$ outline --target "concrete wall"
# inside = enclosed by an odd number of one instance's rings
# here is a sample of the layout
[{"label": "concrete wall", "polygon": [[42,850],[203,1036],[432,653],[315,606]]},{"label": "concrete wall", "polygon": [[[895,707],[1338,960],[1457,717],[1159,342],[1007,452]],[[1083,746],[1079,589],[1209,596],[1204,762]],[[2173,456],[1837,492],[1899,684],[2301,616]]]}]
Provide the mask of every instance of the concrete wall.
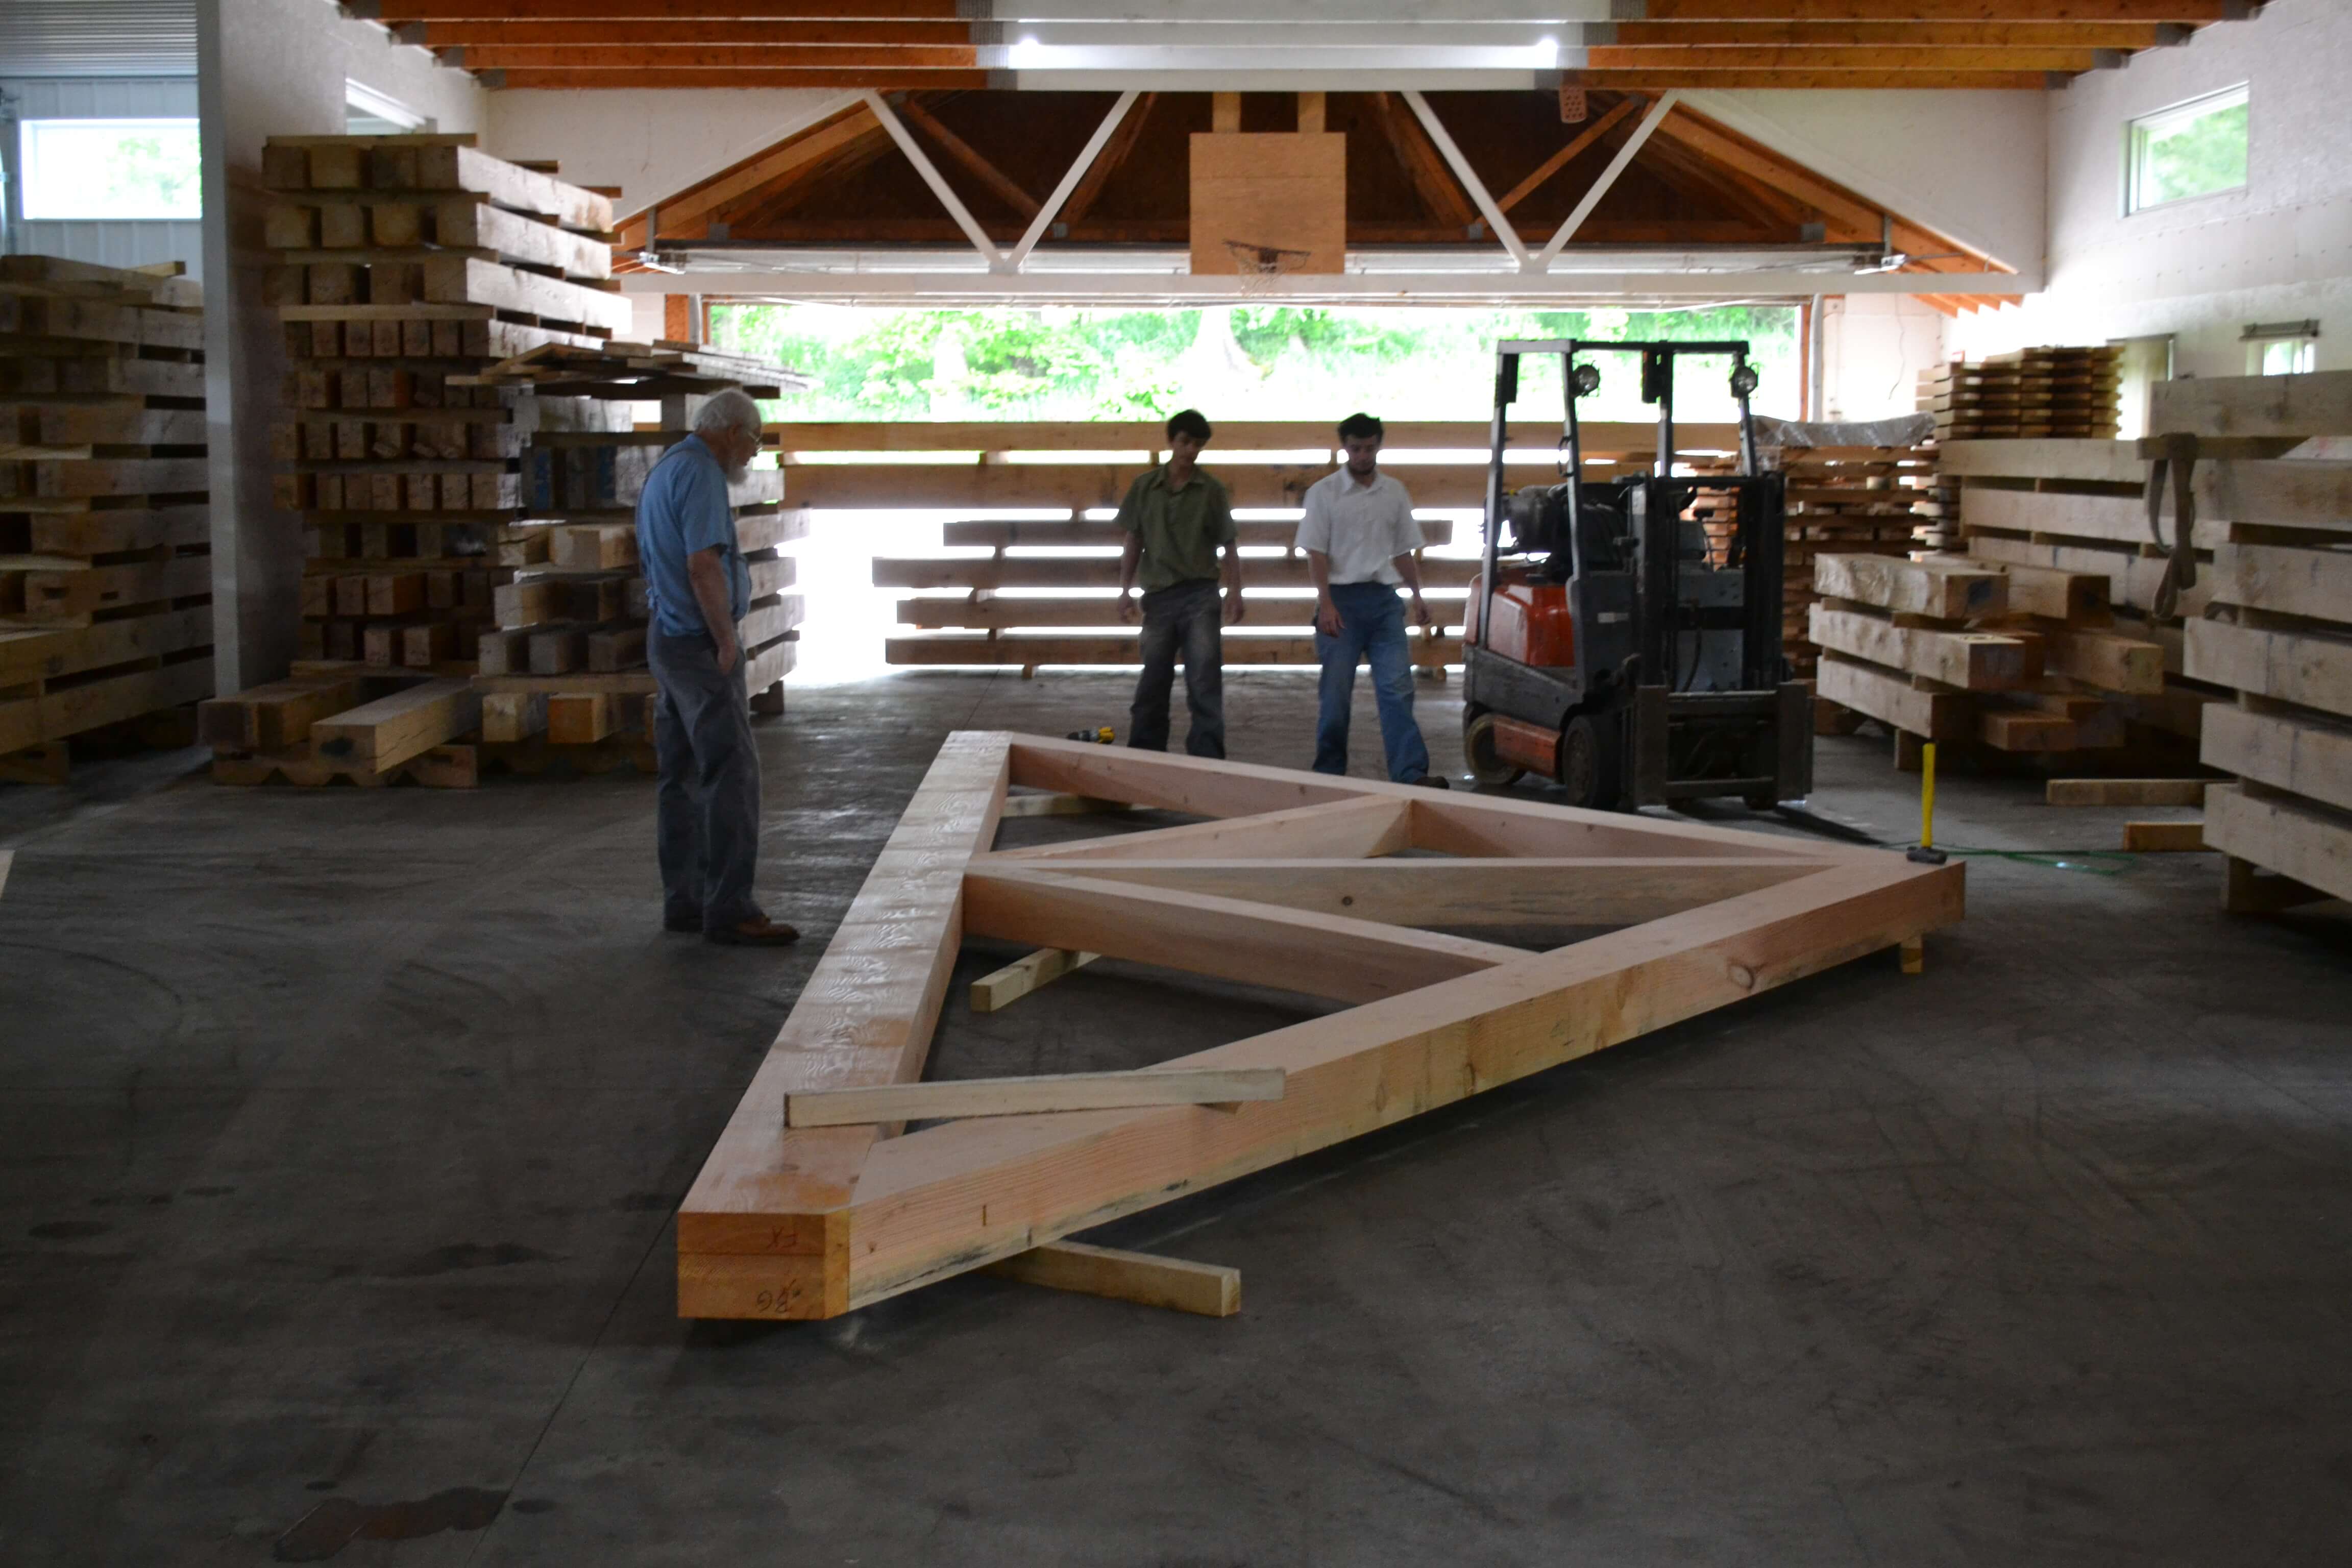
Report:
[{"label": "concrete wall", "polygon": [[268,136],[342,133],[346,79],[358,80],[433,119],[440,131],[478,131],[486,95],[464,74],[441,68],[421,49],[395,47],[378,26],[345,20],[327,0],[198,0],[198,81],[204,146],[205,268],[207,280],[207,398],[211,457],[217,672],[223,690],[237,689],[281,676],[296,647],[302,542],[297,515],[271,508],[268,425],[284,416],[283,386],[288,363],[279,322],[263,297],[261,152]]},{"label": "concrete wall", "polygon": [[[1961,319],[1953,343],[1977,354],[2042,342],[2094,342],[2122,337],[2175,333],[2178,374],[2237,376],[2247,368],[2240,333],[2246,323],[2318,318],[2320,369],[2352,368],[2352,9],[2338,0],[2274,0],[2257,20],[2207,28],[2187,47],[2140,53],[2125,70],[2087,74],[2051,99],[2049,287],[2016,308]],[[2243,190],[2125,216],[2121,204],[2126,125],[2130,119],[2242,82],[2251,86],[2249,185]]]},{"label": "concrete wall", "polygon": [[79,78],[0,79],[0,95],[13,118],[0,122],[7,142],[0,156],[9,174],[7,249],[13,253],[48,255],[118,268],[175,260],[185,263],[191,276],[202,277],[202,233],[199,220],[22,220],[16,121],[35,120],[194,117],[199,113],[195,78]]},{"label": "concrete wall", "polygon": [[581,184],[621,186],[615,215],[634,214],[649,203],[714,174],[835,111],[850,96],[832,90],[510,90],[489,94],[482,146],[504,158],[558,160],[562,179]]},{"label": "concrete wall", "polygon": [[1918,374],[1939,363],[1945,351],[1947,318],[1907,295],[1858,294],[1824,300],[1820,322],[1822,339],[1822,411],[1816,417],[1832,421],[1868,421],[1914,413]]}]

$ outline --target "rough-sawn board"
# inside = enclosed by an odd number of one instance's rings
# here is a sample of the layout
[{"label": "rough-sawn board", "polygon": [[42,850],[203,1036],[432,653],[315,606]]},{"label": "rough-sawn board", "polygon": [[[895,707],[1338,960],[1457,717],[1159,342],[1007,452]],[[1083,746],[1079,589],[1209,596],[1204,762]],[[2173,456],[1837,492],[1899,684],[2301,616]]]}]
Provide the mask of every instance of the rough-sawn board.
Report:
[{"label": "rough-sawn board", "polygon": [[[1962,915],[1963,867],[1684,823],[994,732],[950,735],[685,1201],[678,1220],[679,1313],[691,1318],[825,1318],[1010,1258],[1073,1233],[1314,1151],[1863,955],[1903,944]],[[1283,1068],[1288,1092],[1278,1101],[1019,1115],[936,1123],[907,1135],[890,1125],[787,1129],[788,1094],[919,1080],[961,944],[967,934],[1097,952],[1351,1002],[1346,1010],[1190,1055],[1166,1066]],[[1018,851],[991,852],[1008,788],[1016,785],[1183,813],[1212,821]],[[1411,913],[1454,926],[1490,889],[1521,919],[1588,925],[1643,921],[1550,952],[1528,952],[1389,922]],[[1454,857],[1381,862],[1406,847]]]}]

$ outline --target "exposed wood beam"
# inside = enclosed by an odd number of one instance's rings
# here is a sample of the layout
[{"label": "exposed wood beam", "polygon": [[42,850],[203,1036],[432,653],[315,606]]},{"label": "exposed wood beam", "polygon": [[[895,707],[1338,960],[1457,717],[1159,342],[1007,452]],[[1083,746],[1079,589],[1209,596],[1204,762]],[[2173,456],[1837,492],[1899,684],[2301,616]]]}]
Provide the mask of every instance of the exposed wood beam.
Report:
[{"label": "exposed wood beam", "polygon": [[1087,142],[1008,257],[1012,270],[1020,270],[1037,244],[1092,173],[1097,162],[1105,156],[1105,147],[1122,128],[1131,113],[1139,121],[1141,111],[1135,109],[1139,94],[1132,89],[1123,92]]},{"label": "exposed wood beam", "polygon": [[1149,91],[1141,93],[1120,121],[1113,135],[1091,163],[1064,205],[1060,221],[1074,227],[1086,216],[1108,183],[1124,164],[1142,133],[1158,95]]},{"label": "exposed wood beam", "polygon": [[1384,91],[1370,94],[1374,116],[1423,203],[1433,216],[1465,234],[1477,213],[1448,174],[1444,160],[1411,117],[1401,112],[1392,94]]},{"label": "exposed wood beam", "polygon": [[1421,92],[1409,89],[1401,94],[1478,209],[1490,230],[1517,264],[1524,267],[1529,258],[1526,247],[1488,192],[1483,181],[1454,141]]},{"label": "exposed wood beam", "polygon": [[[827,181],[837,182],[866,168],[888,153],[894,144],[882,125],[870,115],[861,112],[859,134],[832,151],[821,161],[811,161],[711,213],[712,218],[752,231],[789,211],[807,196],[811,188]],[[950,219],[946,238],[955,237]]]},{"label": "exposed wood beam", "polygon": [[862,94],[866,104],[913,164],[925,184],[931,189],[993,271],[1005,266],[1005,258],[922,149],[886,99],[870,89]]},{"label": "exposed wood beam", "polygon": [[1024,218],[1034,218],[1041,208],[1038,202],[994,164],[910,97],[898,106],[904,117],[925,131],[947,153]]},{"label": "exposed wood beam", "polygon": [[920,70],[976,68],[977,50],[970,45],[885,47],[775,45],[522,45],[500,43],[467,46],[442,52],[444,63],[469,70],[658,72],[679,70],[870,69]]},{"label": "exposed wood beam", "polygon": [[497,85],[512,89],[743,89],[823,88],[881,90],[965,90],[987,89],[992,74],[985,70],[902,70],[892,68],[818,69],[672,68],[632,66],[621,68],[534,68],[503,71]]},{"label": "exposed wood beam", "polygon": [[1917,22],[1776,21],[1772,22],[1622,22],[1614,25],[1614,47],[1701,45],[1895,46],[1915,49],[1956,47],[2026,47],[2133,50],[2164,46],[2173,36],[2160,23]]},{"label": "exposed wood beam", "polygon": [[1925,64],[1918,70],[1768,70],[1657,68],[1610,71],[1580,70],[1564,73],[1564,84],[1595,89],[1656,91],[1674,89],[1857,89],[2042,90],[2051,85],[2047,73],[2000,71],[1953,72]]},{"label": "exposed wood beam", "polygon": [[[1587,51],[1588,70],[1768,70],[1771,71],[1853,70],[1984,72],[2020,71],[2084,72],[2100,68],[2101,52],[2078,48],[2024,47],[1923,49],[1905,47],[1678,46],[1591,48]],[[925,60],[929,64],[969,62]]]},{"label": "exposed wood beam", "polygon": [[1644,100],[1636,96],[1628,96],[1590,124],[1584,130],[1498,199],[1496,205],[1507,214],[1622,121],[1641,108]]},{"label": "exposed wood beam", "polygon": [[842,117],[819,125],[714,177],[700,185],[665,198],[656,205],[624,220],[619,226],[625,243],[649,249],[658,237],[640,232],[650,215],[666,225],[688,226],[730,202],[835,153],[868,131],[879,128],[863,105],[845,105]]},{"label": "exposed wood beam", "polygon": [[861,46],[865,47],[971,45],[971,26],[964,22],[740,20],[731,18],[675,21],[562,20],[559,21],[451,20],[403,25],[422,30],[402,40],[430,48],[480,45],[711,45],[721,44]]},{"label": "exposed wood beam", "polygon": [[1642,121],[1561,225],[1532,263],[1535,269],[1546,271],[1651,137],[1673,111],[1679,100],[1679,93],[1670,89],[1651,107]]}]

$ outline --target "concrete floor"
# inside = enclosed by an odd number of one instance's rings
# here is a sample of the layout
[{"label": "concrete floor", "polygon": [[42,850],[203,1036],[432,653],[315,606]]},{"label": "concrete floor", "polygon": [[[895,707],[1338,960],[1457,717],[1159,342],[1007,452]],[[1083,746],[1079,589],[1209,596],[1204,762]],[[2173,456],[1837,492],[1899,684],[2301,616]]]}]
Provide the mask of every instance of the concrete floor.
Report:
[{"label": "concrete floor", "polygon": [[[215,789],[167,756],[106,765],[69,791],[0,786],[0,847],[16,847],[0,926],[0,1562],[45,1563],[1251,1564],[2341,1563],[2352,1550],[2352,927],[2336,911],[2265,921],[2223,918],[2210,857],[1973,858],[1969,921],[1931,942],[1924,978],[1866,960],[1315,1158],[1125,1221],[1106,1237],[1242,1268],[1245,1311],[1214,1322],[968,1277],[825,1325],[683,1325],[672,1316],[670,1214],[946,729],[1125,723],[1120,679],[920,676],[810,691],[765,730],[770,909],[812,933],[795,952],[732,952],[656,933],[647,780],[499,781],[475,794]],[[1299,1016],[1297,1000],[1103,966],[984,1019],[951,1006],[934,1070],[959,1075],[1125,1065]],[[2046,809],[2025,784],[1948,779],[1941,837],[1987,850],[2102,850],[2126,813]],[[1892,843],[1913,833],[1916,781],[1890,772],[1881,741],[1823,742],[1820,815]],[[1293,675],[1235,680],[1236,757],[1303,763],[1312,686]],[[1423,720],[1442,759],[1458,763],[1456,688],[1423,689]]]}]

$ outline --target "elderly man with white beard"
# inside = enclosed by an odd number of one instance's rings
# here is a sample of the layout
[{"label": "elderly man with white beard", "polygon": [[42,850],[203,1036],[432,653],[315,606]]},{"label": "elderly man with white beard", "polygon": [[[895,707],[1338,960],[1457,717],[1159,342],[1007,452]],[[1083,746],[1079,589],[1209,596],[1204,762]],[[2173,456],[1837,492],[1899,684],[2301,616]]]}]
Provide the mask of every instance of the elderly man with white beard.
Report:
[{"label": "elderly man with white beard", "polygon": [[698,412],[693,434],[667,450],[647,479],[637,506],[636,533],[649,605],[648,661],[658,689],[654,736],[658,765],[657,839],[666,931],[700,932],[709,942],[771,946],[797,940],[795,928],[770,921],[752,897],[761,812],[760,764],[749,721],[744,658],[736,626],[750,606],[750,582],[728,498],[730,481],[740,481],[761,447],[761,417],[755,402],[732,388],[714,395]]}]

